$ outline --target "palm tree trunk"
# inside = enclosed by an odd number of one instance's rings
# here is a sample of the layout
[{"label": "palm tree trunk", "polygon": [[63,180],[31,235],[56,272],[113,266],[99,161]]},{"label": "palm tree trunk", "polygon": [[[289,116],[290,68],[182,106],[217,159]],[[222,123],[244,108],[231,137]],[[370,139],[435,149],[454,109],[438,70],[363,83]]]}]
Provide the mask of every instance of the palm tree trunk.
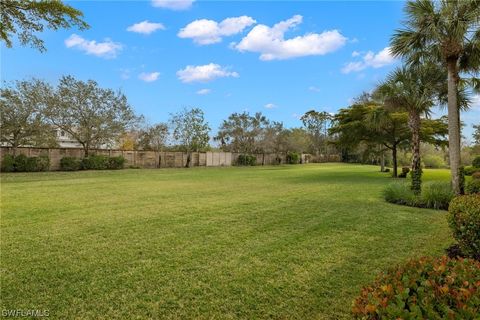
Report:
[{"label": "palm tree trunk", "polygon": [[412,183],[411,188],[415,194],[421,194],[421,169],[420,146],[420,115],[416,112],[410,112],[409,117],[409,126],[412,132],[412,162],[411,166],[412,172]]},{"label": "palm tree trunk", "polygon": [[458,77],[457,64],[457,59],[450,59],[447,61],[448,75],[448,123],[449,145],[449,156],[451,175],[451,180],[453,191],[457,194],[461,194],[460,186],[459,171],[461,159],[460,158],[460,120],[459,109],[457,99],[457,81]]},{"label": "palm tree trunk", "polygon": [[395,143],[392,148],[392,152],[393,170],[393,177],[396,178],[398,177],[398,170],[397,165],[398,167],[397,160],[397,146]]}]

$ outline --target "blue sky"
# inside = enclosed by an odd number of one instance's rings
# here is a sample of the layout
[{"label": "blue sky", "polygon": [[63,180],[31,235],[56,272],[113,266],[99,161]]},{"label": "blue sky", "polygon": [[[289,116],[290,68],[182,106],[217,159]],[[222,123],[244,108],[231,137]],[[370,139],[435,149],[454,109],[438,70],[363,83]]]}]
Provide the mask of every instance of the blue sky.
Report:
[{"label": "blue sky", "polygon": [[[41,36],[45,41],[48,51],[44,54],[27,47],[1,48],[2,67],[1,74],[3,80],[14,80],[37,76],[55,84],[61,75],[70,74],[80,79],[95,79],[101,86],[122,89],[137,112],[145,115],[150,122],[166,121],[171,113],[184,107],[197,106],[204,110],[214,132],[224,118],[233,112],[264,112],[270,119],[284,122],[289,127],[301,125],[298,116],[311,109],[333,112],[348,105],[352,98],[372,88],[400,62],[389,55],[388,46],[393,30],[399,27],[403,14],[401,1],[376,2],[348,1],[343,2],[325,1],[201,1],[182,0],[173,3],[166,0],[147,1],[68,1],[71,5],[83,11],[91,29],[84,31],[74,29],[44,32]],[[475,95],[472,110],[461,115],[468,126],[464,133],[470,136],[472,123],[480,123],[480,97]]]}]

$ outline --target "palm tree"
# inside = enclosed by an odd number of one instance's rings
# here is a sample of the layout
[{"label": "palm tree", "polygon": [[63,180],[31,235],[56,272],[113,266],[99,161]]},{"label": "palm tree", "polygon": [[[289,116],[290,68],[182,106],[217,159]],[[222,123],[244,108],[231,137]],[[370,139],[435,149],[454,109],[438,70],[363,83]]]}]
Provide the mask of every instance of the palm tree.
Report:
[{"label": "palm tree", "polygon": [[[461,193],[459,176],[461,139],[459,102],[457,97],[461,80],[460,76],[469,73],[475,75],[480,68],[480,0],[420,0],[416,1],[408,1],[405,8],[407,19],[404,23],[404,29],[397,30],[391,40],[391,51],[394,55],[404,57],[409,64],[415,64],[432,58],[441,63],[448,72],[446,78],[448,85],[448,113],[450,166],[452,175],[452,186],[456,194]],[[479,83],[477,79],[471,79],[477,89]]]},{"label": "palm tree", "polygon": [[408,125],[411,131],[412,157],[412,190],[418,195],[421,191],[421,176],[420,139],[421,117],[429,115],[431,109],[435,104],[435,98],[441,90],[444,78],[442,73],[438,66],[432,63],[425,63],[425,64],[410,66],[405,66],[398,68],[388,75],[387,80],[377,88],[375,95],[381,97],[386,107],[395,110],[402,110],[408,113]]}]

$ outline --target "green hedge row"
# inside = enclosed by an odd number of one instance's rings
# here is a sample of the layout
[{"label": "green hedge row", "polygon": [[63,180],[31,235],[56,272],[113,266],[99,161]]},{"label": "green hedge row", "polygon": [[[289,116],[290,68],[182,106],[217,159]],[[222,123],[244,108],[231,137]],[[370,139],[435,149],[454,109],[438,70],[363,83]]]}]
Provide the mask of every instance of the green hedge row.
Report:
[{"label": "green hedge row", "polygon": [[60,161],[60,166],[61,170],[65,171],[88,170],[110,170],[123,169],[126,160],[123,156],[110,157],[102,155],[93,155],[85,158],[63,157]]},{"label": "green hedge row", "polygon": [[48,156],[40,156],[28,157],[22,154],[15,156],[6,153],[2,160],[2,164],[0,170],[3,172],[31,172],[48,171],[50,167],[50,160]]}]

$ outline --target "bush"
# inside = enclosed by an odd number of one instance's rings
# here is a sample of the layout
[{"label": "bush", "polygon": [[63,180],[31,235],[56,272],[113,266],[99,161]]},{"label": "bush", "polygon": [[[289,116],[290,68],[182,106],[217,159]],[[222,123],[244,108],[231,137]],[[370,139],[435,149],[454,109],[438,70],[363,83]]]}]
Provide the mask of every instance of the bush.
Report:
[{"label": "bush", "polygon": [[472,179],[476,180],[480,180],[480,171],[476,172],[475,171],[472,175]]},{"label": "bush", "polygon": [[123,169],[126,160],[124,157],[120,156],[115,156],[117,157],[110,157],[108,160],[108,168],[111,169]]},{"label": "bush", "polygon": [[412,206],[416,206],[418,202],[418,198],[414,194],[408,184],[403,182],[396,182],[390,184],[384,189],[383,194],[384,198],[387,202],[404,205]]},{"label": "bush", "polygon": [[48,156],[28,157],[25,155],[21,154],[16,156],[10,155],[5,155],[2,161],[1,171],[6,172],[28,172],[47,171],[50,166],[50,161]]},{"label": "bush", "polygon": [[453,191],[449,182],[428,182],[424,184],[424,186],[421,195],[421,201],[422,205],[428,208],[447,210],[449,206],[450,201],[453,199],[454,195]]},{"label": "bush", "polygon": [[432,155],[426,154],[423,158],[423,163],[426,168],[442,168],[446,167],[446,164],[443,158],[443,157],[436,155]]},{"label": "bush", "polygon": [[23,154],[18,154],[20,155],[15,156],[14,163],[14,171],[19,172],[26,172],[28,167],[28,158],[27,156]]},{"label": "bush", "polygon": [[479,155],[475,157],[472,162],[472,166],[476,168],[480,168],[480,155]]},{"label": "bush", "polygon": [[1,171],[4,172],[14,172],[15,170],[15,158],[14,156],[9,154],[5,154],[3,157],[1,167]]},{"label": "bush", "polygon": [[242,154],[238,156],[237,161],[237,165],[242,166],[255,166],[256,164],[256,157],[252,155],[246,155]]},{"label": "bush", "polygon": [[61,170],[66,171],[73,171],[80,170],[82,166],[82,163],[80,159],[79,158],[71,157],[62,157],[60,161],[60,166]]},{"label": "bush", "polygon": [[476,168],[472,166],[468,166],[464,167],[464,173],[466,176],[470,176],[477,172],[480,172],[480,168]]},{"label": "bush", "polygon": [[288,152],[286,156],[286,162],[289,164],[296,164],[300,163],[300,161],[301,155],[296,152]]},{"label": "bush", "polygon": [[408,167],[402,167],[402,172],[397,176],[400,178],[406,178],[408,173],[410,172],[410,168]]},{"label": "bush", "polygon": [[81,168],[85,170],[105,170],[109,168],[109,157],[104,155],[92,155],[87,157],[86,157],[81,160]]},{"label": "bush", "polygon": [[449,202],[450,202],[454,195],[451,187],[449,183],[439,182],[426,182],[420,195],[415,195],[409,184],[405,182],[395,182],[388,185],[383,191],[384,199],[388,202],[403,205],[425,208],[440,209],[444,210],[448,209]]},{"label": "bush", "polygon": [[480,259],[480,194],[474,194],[472,195],[466,195],[457,197],[451,201],[449,208],[448,221],[449,225],[453,232],[453,236],[458,242],[463,253],[474,258]]},{"label": "bush", "polygon": [[480,179],[473,179],[466,184],[465,191],[468,194],[476,194],[480,193]]},{"label": "bush", "polygon": [[50,160],[48,156],[39,156],[37,157],[29,157],[27,160],[26,166],[26,170],[27,172],[31,172],[48,171],[50,167]]},{"label": "bush", "polygon": [[392,268],[378,277],[372,285],[362,288],[360,296],[354,301],[352,311],[354,318],[359,319],[476,319],[479,313],[480,295],[480,262],[469,259],[457,259],[424,257],[416,260],[411,260],[404,265]]}]

